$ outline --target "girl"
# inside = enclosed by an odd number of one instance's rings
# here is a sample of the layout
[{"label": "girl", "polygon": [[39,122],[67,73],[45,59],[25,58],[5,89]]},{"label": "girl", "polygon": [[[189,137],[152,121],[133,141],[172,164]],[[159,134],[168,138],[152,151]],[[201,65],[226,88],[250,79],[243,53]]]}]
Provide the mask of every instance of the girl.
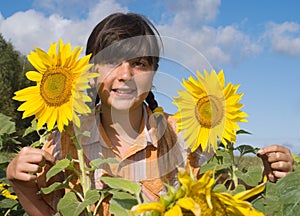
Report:
[{"label": "girl", "polygon": [[[148,199],[157,200],[164,189],[163,182],[167,181],[172,185],[176,184],[176,166],[183,166],[188,162],[196,172],[201,164],[199,156],[210,157],[208,153],[203,152],[199,149],[192,153],[185,149],[180,136],[176,135],[172,116],[164,113],[157,103],[151,90],[153,76],[158,68],[160,45],[160,39],[159,34],[153,25],[143,16],[131,13],[127,14],[117,13],[109,16],[99,23],[92,32],[88,40],[86,54],[92,53],[95,69],[100,73],[100,77],[96,80],[95,85],[97,89],[96,98],[96,108],[99,112],[82,120],[82,131],[91,131],[91,137],[81,140],[87,162],[100,157],[115,157],[120,163],[107,165],[98,169],[92,177],[92,186],[96,188],[104,187],[98,179],[102,175],[119,176],[141,183],[143,192]],[[75,148],[68,135],[64,133],[53,133],[43,149],[36,149],[28,147],[23,148],[20,152],[10,163],[7,169],[7,176],[26,212],[30,215],[51,215],[56,212],[56,204],[63,193],[57,192],[47,196],[38,195],[39,188],[45,186],[45,173],[56,161],[63,158],[68,153],[76,157]],[[264,164],[270,181],[275,181],[291,172],[293,160],[288,149],[277,145],[271,145],[260,150],[260,155],[264,160]],[[107,205],[103,205],[99,214],[104,215],[109,215]],[[61,181],[65,176],[58,176],[52,181]]]}]

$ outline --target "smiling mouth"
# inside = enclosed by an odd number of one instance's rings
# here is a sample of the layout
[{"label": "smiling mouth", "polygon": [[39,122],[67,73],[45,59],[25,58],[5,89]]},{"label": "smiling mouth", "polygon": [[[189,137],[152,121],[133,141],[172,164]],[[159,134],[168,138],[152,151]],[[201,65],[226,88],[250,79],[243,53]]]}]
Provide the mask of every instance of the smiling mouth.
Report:
[{"label": "smiling mouth", "polygon": [[121,96],[133,96],[135,94],[136,90],[132,89],[112,89],[112,91],[116,94],[114,95]]}]

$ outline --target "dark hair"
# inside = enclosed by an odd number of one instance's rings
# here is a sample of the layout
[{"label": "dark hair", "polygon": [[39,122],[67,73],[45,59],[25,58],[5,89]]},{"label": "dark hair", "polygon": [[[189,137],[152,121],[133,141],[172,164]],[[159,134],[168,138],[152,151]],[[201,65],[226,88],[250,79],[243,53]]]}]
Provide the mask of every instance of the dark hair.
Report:
[{"label": "dark hair", "polygon": [[160,50],[159,41],[161,41],[159,33],[152,23],[145,17],[141,15],[133,13],[124,14],[122,13],[115,13],[108,16],[95,26],[88,40],[87,45],[86,54],[92,54],[92,58],[102,61],[115,61],[126,58],[127,60],[136,57],[147,57],[147,59],[156,71],[158,66]]}]

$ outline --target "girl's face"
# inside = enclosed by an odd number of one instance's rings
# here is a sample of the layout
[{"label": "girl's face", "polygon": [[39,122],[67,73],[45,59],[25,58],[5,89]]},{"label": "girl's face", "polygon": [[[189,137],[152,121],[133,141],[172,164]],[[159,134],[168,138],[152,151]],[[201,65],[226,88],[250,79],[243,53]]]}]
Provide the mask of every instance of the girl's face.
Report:
[{"label": "girl's face", "polygon": [[112,107],[115,109],[124,111],[141,106],[148,93],[152,86],[152,82],[154,74],[151,66],[146,58],[134,58],[134,59],[123,61],[117,64],[107,64],[97,65],[100,75],[97,81],[98,93],[101,99],[101,106]]}]

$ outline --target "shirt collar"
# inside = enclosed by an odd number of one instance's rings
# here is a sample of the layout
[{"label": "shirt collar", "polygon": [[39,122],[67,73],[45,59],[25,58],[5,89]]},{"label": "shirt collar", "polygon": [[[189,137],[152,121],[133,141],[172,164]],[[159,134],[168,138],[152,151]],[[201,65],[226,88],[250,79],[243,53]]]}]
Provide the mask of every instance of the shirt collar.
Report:
[{"label": "shirt collar", "polygon": [[[140,135],[136,138],[136,142],[142,144],[132,152],[133,153],[127,156],[129,156],[133,154],[138,151],[145,149],[147,145],[151,145],[155,147],[156,149],[157,145],[157,141],[155,133],[156,130],[149,125],[149,117],[152,113],[148,106],[147,107],[145,103],[143,106],[143,118],[144,124],[141,125],[140,131],[141,131]],[[113,148],[110,144],[110,141],[101,123],[100,115],[97,114],[96,116],[99,129],[98,132],[98,142],[99,140],[102,147],[109,148],[115,152]],[[100,105],[95,108],[99,111],[100,111]],[[95,112],[98,113],[100,112]]]}]

